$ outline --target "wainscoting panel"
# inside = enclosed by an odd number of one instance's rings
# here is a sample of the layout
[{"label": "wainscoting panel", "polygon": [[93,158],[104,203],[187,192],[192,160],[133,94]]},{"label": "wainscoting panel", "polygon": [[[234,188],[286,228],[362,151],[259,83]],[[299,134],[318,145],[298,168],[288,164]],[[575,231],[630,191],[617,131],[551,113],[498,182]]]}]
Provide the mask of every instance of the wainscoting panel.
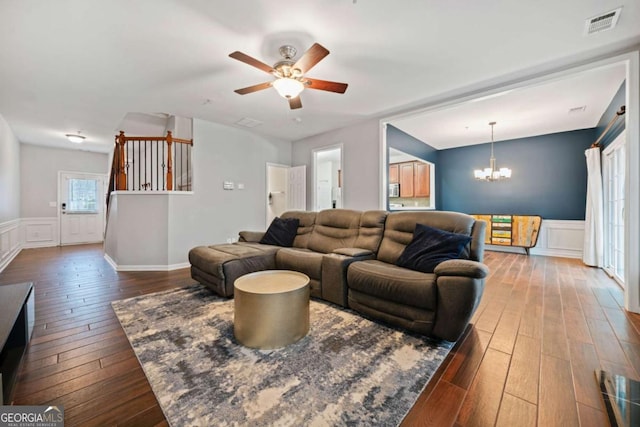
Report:
[{"label": "wainscoting panel", "polygon": [[[537,255],[561,257],[574,258],[582,259],[584,236],[584,221],[580,220],[549,220],[543,219],[538,241],[536,246],[529,251],[533,255]],[[486,245],[486,249],[506,252],[525,253],[524,249],[515,247],[506,247],[490,245]]]},{"label": "wainscoting panel", "polygon": [[8,221],[0,224],[0,273],[10,263],[21,250],[20,239],[20,219]]},{"label": "wainscoting panel", "polygon": [[22,224],[24,241],[23,248],[32,248],[58,246],[59,242],[58,221],[56,217],[44,217],[42,218],[22,218]]}]

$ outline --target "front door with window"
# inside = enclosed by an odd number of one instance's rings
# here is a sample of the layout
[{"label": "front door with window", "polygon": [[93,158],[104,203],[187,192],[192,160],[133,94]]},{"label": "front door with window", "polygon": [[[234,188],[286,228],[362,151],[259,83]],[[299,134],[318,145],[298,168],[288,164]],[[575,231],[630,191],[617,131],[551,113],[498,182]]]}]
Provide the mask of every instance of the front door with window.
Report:
[{"label": "front door with window", "polygon": [[60,241],[61,245],[99,242],[103,241],[104,221],[104,186],[105,176],[93,174],[70,173],[62,172],[60,176],[59,190],[60,224]]}]

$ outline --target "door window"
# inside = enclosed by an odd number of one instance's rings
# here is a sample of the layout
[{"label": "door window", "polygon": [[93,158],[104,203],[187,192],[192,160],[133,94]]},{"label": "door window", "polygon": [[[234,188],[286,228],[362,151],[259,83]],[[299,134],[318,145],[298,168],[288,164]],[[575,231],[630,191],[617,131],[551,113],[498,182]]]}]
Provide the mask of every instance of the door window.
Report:
[{"label": "door window", "polygon": [[68,190],[68,211],[72,212],[93,213],[98,213],[98,181],[93,179],[69,179],[68,182],[69,187]]},{"label": "door window", "polygon": [[624,286],[624,238],[625,234],[624,217],[625,191],[624,185],[625,175],[625,152],[624,135],[620,135],[622,139],[614,141],[605,151],[603,157],[604,161],[603,182],[604,191],[605,225],[604,229],[605,235],[605,264],[604,268],[620,285]]}]

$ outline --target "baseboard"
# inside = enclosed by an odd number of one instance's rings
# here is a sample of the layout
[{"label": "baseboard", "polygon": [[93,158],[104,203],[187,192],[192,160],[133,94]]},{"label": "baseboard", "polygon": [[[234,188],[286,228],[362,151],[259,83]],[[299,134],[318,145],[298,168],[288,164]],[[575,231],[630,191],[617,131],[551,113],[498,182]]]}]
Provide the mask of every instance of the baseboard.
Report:
[{"label": "baseboard", "polygon": [[167,265],[118,265],[110,256],[105,253],[104,258],[111,266],[115,271],[123,272],[128,271],[171,271],[186,268],[190,266],[189,262]]}]

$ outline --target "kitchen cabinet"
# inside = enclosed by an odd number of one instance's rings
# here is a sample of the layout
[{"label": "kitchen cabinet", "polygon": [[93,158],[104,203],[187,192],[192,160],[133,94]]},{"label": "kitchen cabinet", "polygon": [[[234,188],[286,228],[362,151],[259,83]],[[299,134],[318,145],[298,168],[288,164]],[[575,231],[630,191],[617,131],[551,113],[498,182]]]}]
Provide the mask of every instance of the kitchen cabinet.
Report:
[{"label": "kitchen cabinet", "polygon": [[389,182],[390,184],[394,184],[399,183],[399,165],[397,164],[391,164],[389,167]]},{"label": "kitchen cabinet", "polygon": [[414,175],[414,197],[430,197],[430,167],[428,164],[420,162],[415,162],[413,171]]},{"label": "kitchen cabinet", "polygon": [[413,162],[409,162],[405,163],[399,163],[400,187],[400,197],[414,197],[414,166]]},{"label": "kitchen cabinet", "polygon": [[389,165],[389,183],[392,184],[400,183],[400,198],[410,198],[419,197],[421,198],[430,197],[430,165],[419,161],[413,161],[409,162],[395,163]]}]

